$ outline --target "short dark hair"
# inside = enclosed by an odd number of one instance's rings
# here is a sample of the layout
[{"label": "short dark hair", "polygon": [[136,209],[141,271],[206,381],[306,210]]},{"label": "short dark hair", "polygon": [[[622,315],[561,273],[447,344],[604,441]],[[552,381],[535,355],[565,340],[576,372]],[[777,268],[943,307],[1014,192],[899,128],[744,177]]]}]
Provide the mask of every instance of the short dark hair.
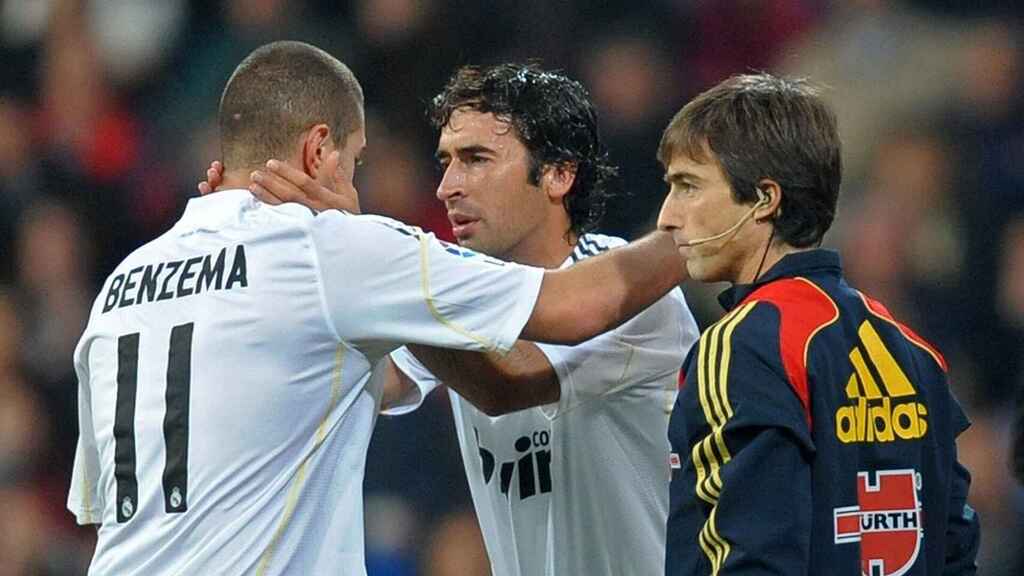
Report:
[{"label": "short dark hair", "polygon": [[676,155],[682,153],[697,161],[705,161],[708,149],[713,153],[731,186],[734,199],[742,203],[750,203],[756,200],[755,186],[763,179],[775,180],[783,191],[780,208],[773,220],[777,237],[793,247],[806,247],[819,244],[834,218],[841,179],[840,143],[835,115],[820,97],[819,89],[805,80],[784,79],[767,74],[736,75],[697,96],[678,112],[664,131],[658,151],[658,160],[667,167]]},{"label": "short dark hair", "polygon": [[444,128],[456,110],[466,108],[485,113],[491,113],[510,124],[530,155],[530,184],[538,185],[543,168],[551,166],[571,166],[575,168],[575,181],[563,201],[570,220],[570,230],[578,234],[592,229],[603,214],[610,179],[617,174],[599,134],[596,111],[581,83],[556,72],[542,70],[536,63],[506,63],[488,67],[466,66],[459,68],[429,106],[429,116],[434,128]]},{"label": "short dark hair", "polygon": [[289,149],[301,133],[319,123],[329,125],[335,145],[339,145],[360,126],[363,119],[363,94],[360,84],[347,66],[321,49],[301,42],[281,41],[264,45],[256,49],[239,64],[228,81],[220,100],[219,117],[223,161],[227,167],[250,167],[258,165],[273,157],[281,158],[290,153]]}]

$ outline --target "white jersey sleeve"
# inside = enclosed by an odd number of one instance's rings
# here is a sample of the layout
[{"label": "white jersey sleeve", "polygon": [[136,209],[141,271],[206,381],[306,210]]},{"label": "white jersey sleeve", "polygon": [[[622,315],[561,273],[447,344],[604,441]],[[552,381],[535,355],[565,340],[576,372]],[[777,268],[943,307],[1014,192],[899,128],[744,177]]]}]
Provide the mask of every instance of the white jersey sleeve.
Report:
[{"label": "white jersey sleeve", "polygon": [[413,382],[413,386],[404,396],[381,412],[383,415],[396,416],[406,414],[415,410],[421,406],[428,394],[442,384],[440,380],[410,352],[407,348],[403,346],[391,353],[390,357],[399,371]]},{"label": "white jersey sleeve", "polygon": [[[680,370],[682,356],[698,338],[698,329],[692,315],[688,313],[681,293],[677,288],[640,314],[620,327],[575,346],[537,344],[551,364],[558,378],[561,388],[559,402],[539,407],[549,418],[553,418],[586,402],[643,382],[656,382]],[[416,409],[430,392],[443,383],[407,349],[403,347],[393,352],[391,356],[395,366],[416,384],[403,401],[381,413],[391,415],[404,414]]]},{"label": "white jersey sleeve", "polygon": [[687,311],[681,291],[676,289],[623,325],[576,346],[536,344],[547,357],[558,377],[561,388],[559,402],[540,407],[549,418],[554,418],[587,402],[641,383],[659,382],[667,375],[678,372],[681,366],[682,357],[698,337],[698,329],[692,316]]},{"label": "white jersey sleeve", "polygon": [[76,350],[74,363],[78,381],[78,401],[79,433],[67,506],[74,515],[78,524],[101,524],[105,505],[101,488],[99,455],[93,425],[88,368],[85,359],[87,352],[83,352],[81,342]]},{"label": "white jersey sleeve", "polygon": [[317,216],[311,229],[318,258],[327,316],[340,339],[351,343],[369,356],[382,356],[402,343],[415,343],[452,348],[507,352],[514,343],[533,310],[543,276],[543,270],[497,260],[458,246],[445,243],[419,229],[384,217],[347,215],[336,211],[327,211]]}]

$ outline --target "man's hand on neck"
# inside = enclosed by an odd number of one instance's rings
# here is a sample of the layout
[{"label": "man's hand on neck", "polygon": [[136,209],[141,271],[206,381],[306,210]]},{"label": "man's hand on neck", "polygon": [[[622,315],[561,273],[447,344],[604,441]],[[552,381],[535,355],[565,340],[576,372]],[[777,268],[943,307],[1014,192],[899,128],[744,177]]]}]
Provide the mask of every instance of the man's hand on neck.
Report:
[{"label": "man's hand on neck", "polygon": [[275,205],[287,202],[297,202],[318,212],[330,209],[339,209],[355,214],[360,214],[358,194],[352,184],[337,176],[340,154],[335,151],[329,154],[322,171],[323,177],[334,189],[285,162],[270,160],[265,167],[250,171],[240,169],[224,172],[223,164],[218,161],[212,162],[207,172],[207,179],[197,185],[202,196],[224,189],[247,189],[264,203]]},{"label": "man's hand on neck", "polygon": [[205,196],[217,191],[231,189],[249,189],[251,181],[251,172],[243,169],[235,169],[226,172],[223,163],[218,160],[212,162],[206,172],[206,180],[199,182],[197,187],[201,195]]},{"label": "man's hand on neck", "polygon": [[251,171],[241,169],[224,172],[219,186],[214,187],[214,191],[230,189],[249,189],[251,181]]}]

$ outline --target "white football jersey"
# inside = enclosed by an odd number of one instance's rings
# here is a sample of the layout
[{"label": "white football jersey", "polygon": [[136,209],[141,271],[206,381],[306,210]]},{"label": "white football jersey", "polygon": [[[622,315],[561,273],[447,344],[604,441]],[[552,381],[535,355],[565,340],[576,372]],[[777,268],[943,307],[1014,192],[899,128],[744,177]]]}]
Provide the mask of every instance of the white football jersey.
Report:
[{"label": "white football jersey", "polygon": [[107,279],[74,356],[79,384],[80,434],[68,506],[80,522],[101,524],[89,575],[365,575],[362,490],[366,451],[381,398],[380,383],[370,375],[373,364],[404,342],[477,350],[508,350],[531,314],[544,271],[502,262],[441,242],[419,230],[386,218],[329,211],[317,215],[298,205],[268,206],[240,189],[191,200],[181,220],[169,231],[128,256]]},{"label": "white football jersey", "polygon": [[[678,373],[687,350],[698,339],[698,328],[677,288],[642,313],[616,329],[576,346],[539,345],[558,375],[561,391],[559,402],[492,418],[453,391],[449,392],[466,473],[494,576],[642,576],[663,574],[670,473],[667,427],[677,389]],[[403,347],[391,355],[399,368],[420,386],[420,398],[441,383]],[[563,268],[580,259],[626,243],[621,239],[595,234],[583,235]]]}]

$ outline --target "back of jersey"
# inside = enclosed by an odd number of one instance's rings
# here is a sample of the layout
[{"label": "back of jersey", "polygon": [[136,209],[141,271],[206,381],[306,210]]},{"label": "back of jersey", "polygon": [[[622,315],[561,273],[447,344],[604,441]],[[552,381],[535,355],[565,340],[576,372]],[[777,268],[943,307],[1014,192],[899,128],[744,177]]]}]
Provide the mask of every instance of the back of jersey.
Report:
[{"label": "back of jersey", "polygon": [[111,274],[98,298],[75,357],[80,384],[80,437],[69,507],[82,523],[102,524],[90,574],[318,574],[328,566],[334,574],[364,574],[361,489],[365,456],[379,396],[368,389],[370,360],[341,341],[326,315],[316,251],[309,233],[312,213],[296,205],[266,207],[241,190],[221,192],[191,202],[182,219],[168,232],[133,253]]}]

